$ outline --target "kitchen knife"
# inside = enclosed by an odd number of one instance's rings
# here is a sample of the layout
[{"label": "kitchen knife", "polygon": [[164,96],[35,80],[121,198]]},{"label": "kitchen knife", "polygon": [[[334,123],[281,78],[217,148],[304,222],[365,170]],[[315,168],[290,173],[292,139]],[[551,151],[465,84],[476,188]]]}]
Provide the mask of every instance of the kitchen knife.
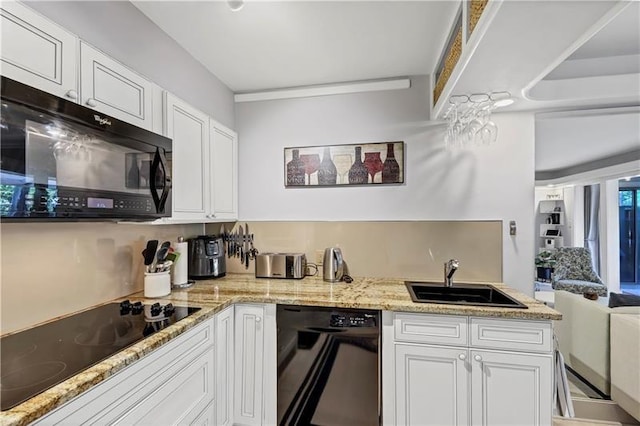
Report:
[{"label": "kitchen knife", "polygon": [[244,254],[245,258],[244,261],[245,265],[245,269],[249,269],[249,257],[250,253],[249,248],[249,235],[250,237],[248,225],[249,224],[245,223],[245,228],[246,236],[244,240]]},{"label": "kitchen knife", "polygon": [[244,233],[242,225],[239,225],[239,252],[241,263],[242,264],[244,264],[244,254],[243,247]]}]

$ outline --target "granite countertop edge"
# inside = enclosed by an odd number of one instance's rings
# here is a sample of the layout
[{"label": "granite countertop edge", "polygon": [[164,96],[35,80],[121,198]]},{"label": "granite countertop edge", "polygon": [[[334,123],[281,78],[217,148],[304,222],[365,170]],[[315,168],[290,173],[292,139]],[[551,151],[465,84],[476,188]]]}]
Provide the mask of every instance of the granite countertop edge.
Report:
[{"label": "granite countertop edge", "polygon": [[171,294],[159,299],[145,298],[143,293],[139,292],[114,301],[128,300],[149,303],[171,303],[175,305],[201,307],[200,311],[148,337],[9,410],[0,412],[0,424],[8,426],[26,425],[54,410],[84,392],[97,385],[186,331],[207,320],[226,307],[236,303],[268,303],[366,309],[496,318],[534,320],[558,320],[562,318],[561,314],[540,302],[501,283],[490,283],[526,305],[528,309],[503,308],[423,303],[412,303],[403,280],[390,278],[356,278],[352,284],[328,283],[314,277],[297,280],[259,279],[250,274],[229,274],[222,278],[199,281],[190,288],[173,290]]}]

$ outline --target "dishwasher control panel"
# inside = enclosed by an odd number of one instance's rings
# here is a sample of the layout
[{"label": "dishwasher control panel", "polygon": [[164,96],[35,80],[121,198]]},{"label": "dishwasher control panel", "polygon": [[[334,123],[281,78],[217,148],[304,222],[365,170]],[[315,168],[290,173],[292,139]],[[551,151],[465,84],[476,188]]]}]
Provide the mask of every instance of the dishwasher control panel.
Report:
[{"label": "dishwasher control panel", "polygon": [[375,315],[367,314],[343,313],[332,313],[330,320],[330,327],[377,327]]}]

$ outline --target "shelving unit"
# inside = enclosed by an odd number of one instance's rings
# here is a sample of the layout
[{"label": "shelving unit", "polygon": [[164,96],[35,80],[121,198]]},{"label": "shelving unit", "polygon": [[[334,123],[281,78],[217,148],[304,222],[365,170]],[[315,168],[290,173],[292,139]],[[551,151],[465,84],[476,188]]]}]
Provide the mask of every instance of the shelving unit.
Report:
[{"label": "shelving unit", "polygon": [[565,206],[563,200],[543,200],[539,202],[538,211],[539,235],[540,243],[538,249],[539,252],[547,250],[551,251],[564,246],[564,241],[563,236],[565,233]]}]

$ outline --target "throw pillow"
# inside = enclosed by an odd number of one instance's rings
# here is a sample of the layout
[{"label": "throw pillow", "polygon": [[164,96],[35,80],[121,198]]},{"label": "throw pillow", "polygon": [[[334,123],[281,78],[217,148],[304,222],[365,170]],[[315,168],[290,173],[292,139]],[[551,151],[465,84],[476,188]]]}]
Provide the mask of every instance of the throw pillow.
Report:
[{"label": "throw pillow", "polygon": [[640,296],[631,294],[625,294],[615,293],[611,292],[609,296],[609,303],[607,307],[612,308],[623,306],[640,306]]}]

